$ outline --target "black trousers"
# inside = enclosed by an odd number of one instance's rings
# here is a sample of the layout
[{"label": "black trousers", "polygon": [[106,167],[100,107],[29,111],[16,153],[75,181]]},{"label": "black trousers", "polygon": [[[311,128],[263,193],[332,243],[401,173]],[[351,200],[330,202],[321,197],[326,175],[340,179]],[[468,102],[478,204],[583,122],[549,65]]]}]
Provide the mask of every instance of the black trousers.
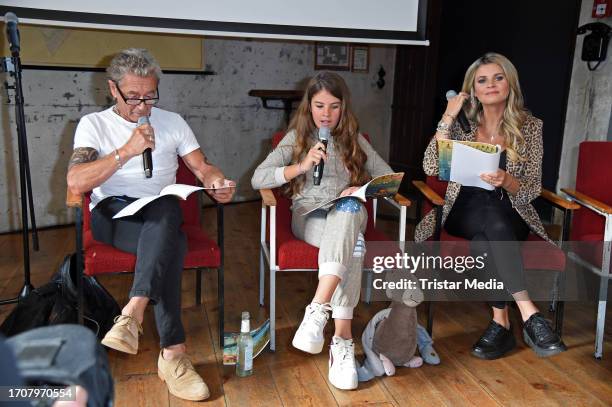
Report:
[{"label": "black trousers", "polygon": [[[476,187],[462,187],[458,196],[446,220],[444,228],[449,233],[472,241],[472,251],[478,253],[486,252],[490,253],[493,261],[489,263],[489,267],[494,266],[495,270],[489,269],[500,277],[510,294],[525,290],[526,286],[520,245],[519,241],[526,240],[530,228],[513,207],[506,192],[499,189],[491,191]],[[489,302],[494,307],[502,309],[507,305],[505,301]],[[507,243],[499,245],[488,242],[515,242],[515,244]]]},{"label": "black trousers", "polygon": [[121,197],[110,197],[98,203],[91,213],[91,226],[93,235],[96,240],[111,245],[120,250],[135,254],[137,258],[133,285],[129,295],[149,298],[154,307],[155,318],[162,348],[185,342],[185,334],[181,319],[181,279],[185,255],[187,247],[186,238],[180,227],[182,223],[182,212],[177,197],[165,196],[150,203],[133,216],[112,220],[113,216],[135,199],[123,196]]}]

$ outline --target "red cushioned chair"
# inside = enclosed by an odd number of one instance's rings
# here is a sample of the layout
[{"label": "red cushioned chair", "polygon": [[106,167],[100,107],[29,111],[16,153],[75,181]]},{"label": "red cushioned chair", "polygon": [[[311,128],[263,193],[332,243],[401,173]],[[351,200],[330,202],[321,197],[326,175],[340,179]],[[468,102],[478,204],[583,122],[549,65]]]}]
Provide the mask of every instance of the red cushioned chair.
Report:
[{"label": "red cushioned chair", "polygon": [[[291,223],[291,200],[284,196],[279,188],[259,190],[262,196],[261,225],[260,276],[260,305],[264,306],[264,292],[265,264],[269,264],[270,280],[270,321],[271,333],[270,350],[275,351],[275,337],[276,297],[275,292],[276,272],[283,271],[318,271],[318,249],[295,237],[292,232]],[[387,241],[391,240],[385,234],[375,229],[376,202],[369,200],[366,205],[368,213],[368,220],[365,235],[365,241]],[[399,233],[399,239],[400,243],[405,241],[406,209],[411,204],[409,200],[398,194],[393,198],[385,198],[400,212]],[[277,146],[284,136],[286,132],[278,132],[273,135],[272,142],[273,148]],[[363,270],[368,273],[368,282],[372,278],[371,269],[366,266]],[[369,301],[371,284],[367,284],[366,301]],[[267,224],[268,208],[270,219],[269,229]],[[363,136],[369,141],[368,135]]]},{"label": "red cushioned chair", "polygon": [[[187,236],[188,248],[184,262],[184,269],[196,269],[196,282],[195,299],[197,305],[201,303],[202,269],[217,269],[218,279],[219,331],[220,348],[223,348],[224,318],[223,238],[223,205],[217,203],[217,242],[210,239],[203,231],[200,224],[200,217],[201,207],[198,193],[189,195],[187,200],[180,202],[183,213],[183,222],[182,229]],[[77,270],[91,276],[109,273],[128,272],[133,272],[136,260],[136,256],[95,240],[90,227],[90,193],[76,195],[67,190],[67,205],[76,209],[76,230]],[[180,158],[176,178],[177,183],[196,185],[197,179]],[[79,295],[79,320],[82,321],[82,295]]]},{"label": "red cushioned chair", "polygon": [[[439,181],[438,176],[427,176],[426,181],[413,181],[413,184],[423,197],[417,201],[417,212],[423,216],[434,208],[436,215],[436,224],[434,234],[429,240],[440,241],[468,242],[467,240],[448,234],[441,226],[442,209],[445,201],[442,197],[446,194],[447,181]],[[542,245],[522,245],[522,257],[525,270],[540,270],[560,272],[565,271],[566,257],[560,247],[551,244],[546,246]],[[549,204],[563,212],[563,221],[560,245],[567,240],[572,211],[580,207],[543,188],[540,196]],[[555,330],[560,336],[562,331],[564,302],[558,300],[559,294],[560,277],[556,275],[550,310],[555,312]],[[428,331],[432,335],[433,321],[433,303],[429,302]],[[545,242],[538,236],[530,232],[526,241],[534,242]],[[457,248],[469,251],[469,245],[459,245]],[[459,255],[458,251],[453,251],[452,255]],[[461,253],[464,255],[469,253]]]},{"label": "red cushioned chair", "polygon": [[597,318],[595,349],[595,357],[600,360],[603,355],[603,345],[609,275],[612,271],[610,265],[610,256],[612,236],[612,190],[609,183],[612,176],[612,168],[610,161],[612,154],[612,142],[594,142],[590,141],[580,143],[575,189],[562,189],[571,199],[582,206],[573,216],[570,237],[573,242],[589,242],[574,244],[569,254],[571,259],[600,275],[600,291]]}]

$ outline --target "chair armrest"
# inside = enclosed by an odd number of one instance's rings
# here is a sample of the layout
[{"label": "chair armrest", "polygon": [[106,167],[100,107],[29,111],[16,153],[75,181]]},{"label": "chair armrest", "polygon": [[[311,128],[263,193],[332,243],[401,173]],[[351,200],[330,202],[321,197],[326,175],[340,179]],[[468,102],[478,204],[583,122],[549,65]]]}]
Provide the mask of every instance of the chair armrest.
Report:
[{"label": "chair armrest", "polygon": [[69,188],[67,188],[66,193],[66,203],[67,207],[76,208],[80,208],[82,207],[83,199],[83,194],[75,194],[71,192]]},{"label": "chair armrest", "polygon": [[418,189],[420,193],[424,195],[433,205],[438,206],[443,206],[445,202],[443,198],[442,198],[432,189],[428,186],[425,182],[417,180],[413,180],[412,182],[414,186]]},{"label": "chair armrest", "polygon": [[551,191],[543,188],[541,192],[540,197],[548,201],[552,205],[560,209],[567,210],[575,210],[580,208],[579,205],[562,197]]},{"label": "chair armrest", "polygon": [[[393,196],[383,197],[384,201],[388,203],[394,208],[401,211],[403,208],[404,210],[408,207],[412,205],[412,202],[408,199],[402,195],[398,193]],[[376,202],[377,198],[374,198],[373,201]]]},{"label": "chair armrest", "polygon": [[598,213],[603,216],[612,214],[612,207],[587,195],[572,189],[563,188],[561,189],[565,194],[569,195],[572,200]]},{"label": "chair armrest", "polygon": [[263,205],[268,206],[276,206],[276,200],[273,193],[271,189],[262,189],[260,190],[259,190],[262,200]]},{"label": "chair armrest", "polygon": [[395,201],[395,202],[401,206],[409,207],[412,204],[410,200],[402,195],[398,193],[397,194],[391,198]]}]

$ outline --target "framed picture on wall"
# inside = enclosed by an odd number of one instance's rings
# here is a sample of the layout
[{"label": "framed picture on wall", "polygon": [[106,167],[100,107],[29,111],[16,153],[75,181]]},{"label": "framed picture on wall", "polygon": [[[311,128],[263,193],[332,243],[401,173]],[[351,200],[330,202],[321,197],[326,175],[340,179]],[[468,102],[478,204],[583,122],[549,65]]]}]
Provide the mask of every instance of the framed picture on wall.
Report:
[{"label": "framed picture on wall", "polygon": [[350,70],[350,52],[349,45],[344,43],[315,43],[315,70]]},{"label": "framed picture on wall", "polygon": [[355,45],[351,47],[351,71],[356,72],[360,72],[367,73],[369,69],[369,47],[366,45]]}]

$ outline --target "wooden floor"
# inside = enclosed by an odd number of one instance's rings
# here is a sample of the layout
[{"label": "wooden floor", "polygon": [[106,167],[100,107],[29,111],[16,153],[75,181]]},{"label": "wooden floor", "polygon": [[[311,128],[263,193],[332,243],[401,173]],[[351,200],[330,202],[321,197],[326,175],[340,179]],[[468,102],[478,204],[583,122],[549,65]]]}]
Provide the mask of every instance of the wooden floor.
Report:
[{"label": "wooden floor", "polygon": [[[203,306],[194,306],[194,272],[186,272],[183,279],[183,319],[188,335],[188,350],[197,369],[212,390],[208,405],[255,406],[319,406],[352,405],[402,406],[475,405],[481,407],[493,405],[541,406],[556,405],[612,406],[612,316],[608,315],[603,361],[593,359],[595,304],[567,303],[564,339],[570,350],[554,358],[540,359],[519,340],[519,347],[507,357],[494,361],[483,361],[470,356],[470,347],[488,323],[489,312],[483,303],[442,304],[437,307],[434,335],[435,343],[443,364],[416,369],[400,368],[396,375],[361,384],[357,391],[338,391],[327,380],[327,353],[309,356],[290,347],[291,338],[314,291],[316,279],[313,273],[280,273],[277,278],[277,352],[266,351],[254,361],[254,375],[248,378],[237,378],[232,368],[223,366],[217,340],[216,273],[206,274]],[[267,310],[258,306],[258,278],[259,202],[226,206],[226,329],[238,330],[241,310],[249,310],[257,325],[266,319]],[[172,397],[156,374],[156,362],[159,350],[152,312],[149,308],[145,319],[139,354],[133,356],[110,351],[109,356],[116,387],[116,406],[182,406],[192,404]],[[35,286],[45,283],[66,254],[74,250],[73,228],[55,228],[41,232],[41,251],[32,255],[32,279]],[[0,235],[0,298],[15,296],[22,283],[21,234]],[[131,275],[114,275],[99,278],[120,303],[124,305],[131,282]],[[355,310],[354,333],[359,336],[368,320],[387,304],[362,304]],[[212,231],[215,223],[215,211],[206,209],[205,221]],[[0,307],[0,321],[5,318],[11,306]],[[515,336],[520,339],[519,324],[515,318]],[[361,343],[357,340],[357,357],[362,358]],[[332,323],[328,325],[326,332],[329,341]],[[425,313],[423,308],[420,312],[421,321]]]}]

